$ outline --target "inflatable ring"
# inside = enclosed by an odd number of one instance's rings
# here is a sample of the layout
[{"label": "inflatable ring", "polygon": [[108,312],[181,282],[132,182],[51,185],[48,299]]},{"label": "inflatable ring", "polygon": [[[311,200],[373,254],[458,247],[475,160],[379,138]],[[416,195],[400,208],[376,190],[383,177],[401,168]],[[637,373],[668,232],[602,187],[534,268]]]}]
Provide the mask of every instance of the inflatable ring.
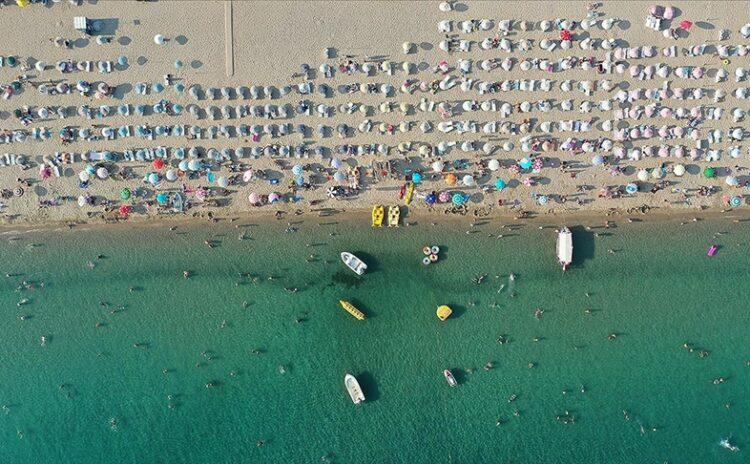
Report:
[{"label": "inflatable ring", "polygon": [[436,262],[438,259],[438,255],[436,254],[430,254],[428,258],[431,262]]},{"label": "inflatable ring", "polygon": [[429,257],[425,257],[422,261],[422,264],[427,265],[429,265],[431,262]]},{"label": "inflatable ring", "polygon": [[724,65],[728,65],[732,62],[728,59],[729,58],[725,59],[724,58],[723,63]]},{"label": "inflatable ring", "polygon": [[429,255],[431,252],[431,250],[429,246],[425,246],[422,251],[425,255]]},{"label": "inflatable ring", "polygon": [[440,249],[438,246],[432,246],[431,249],[431,254],[437,255],[439,253]]}]

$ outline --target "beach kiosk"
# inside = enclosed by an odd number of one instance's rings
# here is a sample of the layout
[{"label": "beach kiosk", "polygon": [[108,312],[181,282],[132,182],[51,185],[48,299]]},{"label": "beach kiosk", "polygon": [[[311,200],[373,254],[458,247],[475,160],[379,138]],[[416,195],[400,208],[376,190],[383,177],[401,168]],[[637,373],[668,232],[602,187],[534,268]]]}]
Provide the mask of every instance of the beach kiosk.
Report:
[{"label": "beach kiosk", "polygon": [[90,30],[91,24],[90,20],[86,17],[80,16],[76,16],[74,19],[74,28],[79,31],[85,34],[90,34]]}]

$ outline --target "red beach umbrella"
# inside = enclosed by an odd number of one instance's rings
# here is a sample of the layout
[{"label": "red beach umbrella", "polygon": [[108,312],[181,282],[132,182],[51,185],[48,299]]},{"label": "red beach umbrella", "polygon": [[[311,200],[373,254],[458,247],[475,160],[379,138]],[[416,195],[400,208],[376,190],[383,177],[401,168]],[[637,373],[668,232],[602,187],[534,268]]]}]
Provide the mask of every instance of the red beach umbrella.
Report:
[{"label": "red beach umbrella", "polygon": [[165,163],[163,159],[161,158],[156,158],[152,163],[154,168],[157,169],[162,169],[165,165]]},{"label": "red beach umbrella", "polygon": [[567,41],[572,39],[572,35],[570,31],[565,29],[560,32],[560,34],[561,40],[565,40]]},{"label": "red beach umbrella", "polygon": [[679,27],[684,30],[689,30],[693,25],[692,21],[684,20],[680,22]]},{"label": "red beach umbrella", "polygon": [[121,217],[127,217],[130,211],[130,207],[128,205],[122,204],[124,205],[120,205],[119,209],[119,213]]}]

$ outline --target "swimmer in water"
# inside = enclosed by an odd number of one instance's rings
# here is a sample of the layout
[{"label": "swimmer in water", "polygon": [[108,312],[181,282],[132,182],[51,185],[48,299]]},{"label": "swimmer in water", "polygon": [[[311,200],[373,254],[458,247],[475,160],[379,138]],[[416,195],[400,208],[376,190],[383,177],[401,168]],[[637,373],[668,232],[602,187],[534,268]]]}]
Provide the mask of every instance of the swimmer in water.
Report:
[{"label": "swimmer in water", "polygon": [[186,270],[185,271],[184,269],[183,274],[184,279],[188,279],[190,276],[190,272]]}]

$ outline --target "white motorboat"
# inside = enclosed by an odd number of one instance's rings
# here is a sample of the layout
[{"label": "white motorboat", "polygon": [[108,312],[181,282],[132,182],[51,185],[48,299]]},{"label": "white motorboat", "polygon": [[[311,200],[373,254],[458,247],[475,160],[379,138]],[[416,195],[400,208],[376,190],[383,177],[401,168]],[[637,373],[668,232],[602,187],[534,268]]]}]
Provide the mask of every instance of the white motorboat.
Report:
[{"label": "white motorboat", "polygon": [[352,375],[347,373],[344,378],[344,383],[347,390],[354,404],[359,404],[365,400],[365,396],[356,378]]},{"label": "white motorboat", "polygon": [[729,450],[735,452],[739,451],[739,447],[731,443],[731,442],[728,438],[724,438],[720,440],[719,445],[724,448]]},{"label": "white motorboat", "polygon": [[446,380],[451,387],[455,387],[459,384],[458,383],[450,370],[447,369],[443,371],[443,374]]},{"label": "white motorboat", "polygon": [[573,259],[573,236],[571,231],[567,227],[563,227],[558,233],[557,244],[557,257],[560,264],[563,268],[563,270],[567,270],[571,264]]},{"label": "white motorboat", "polygon": [[361,260],[353,254],[348,252],[342,252],[340,256],[342,260],[346,266],[359,275],[363,275],[367,269],[367,265]]}]

